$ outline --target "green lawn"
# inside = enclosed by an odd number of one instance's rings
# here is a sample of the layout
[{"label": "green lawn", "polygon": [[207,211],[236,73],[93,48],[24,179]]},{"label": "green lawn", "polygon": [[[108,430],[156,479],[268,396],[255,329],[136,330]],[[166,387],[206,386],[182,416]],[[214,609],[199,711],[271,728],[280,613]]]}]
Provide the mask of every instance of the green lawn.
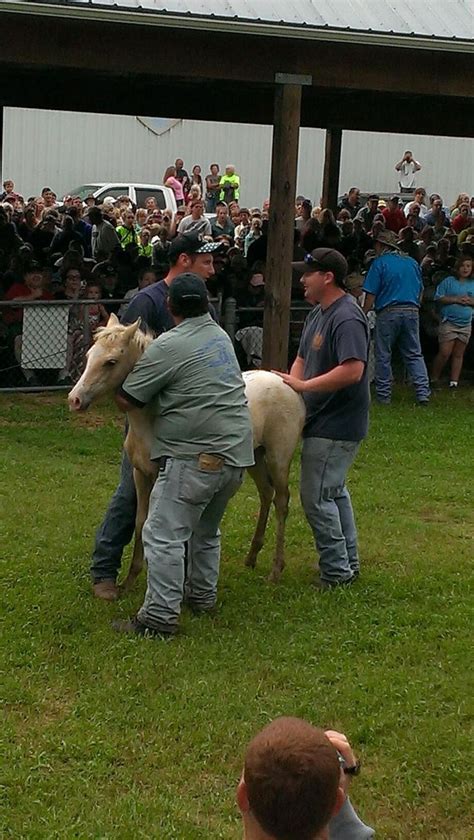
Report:
[{"label": "green lawn", "polygon": [[70,416],[61,397],[0,397],[0,491],[3,510],[0,549],[3,565],[3,687],[2,838],[135,838],[240,840],[240,824],[233,797],[246,741],[276,714],[295,714],[347,732],[363,760],[363,774],[354,782],[353,801],[380,838],[445,838],[463,840],[474,837],[472,731],[474,686],[472,647],[474,527],[473,389],[438,394],[428,409],[414,407],[410,393],[400,391],[392,408],[373,408],[370,434],[349,477],[360,533],[363,576],[351,590],[317,593],[310,585],[315,552],[298,502],[296,461],[287,542],[287,567],[278,587],[265,581],[271,564],[272,530],[255,573],[242,566],[256,517],[256,494],[249,480],[231,505],[224,521],[220,608],[215,618],[183,615],[181,636],[169,643],[116,636],[109,627],[112,617],[131,615],[141,603],[144,580],[127,600],[112,605],[92,600],[87,572],[91,541],[116,482],[121,446],[120,420],[109,406],[78,418]]}]

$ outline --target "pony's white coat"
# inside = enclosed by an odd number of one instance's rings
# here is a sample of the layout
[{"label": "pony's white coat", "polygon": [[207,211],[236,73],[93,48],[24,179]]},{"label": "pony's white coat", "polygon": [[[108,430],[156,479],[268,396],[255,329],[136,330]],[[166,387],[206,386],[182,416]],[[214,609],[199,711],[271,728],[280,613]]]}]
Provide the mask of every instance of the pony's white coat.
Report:
[{"label": "pony's white coat", "polygon": [[[284,537],[289,498],[288,483],[290,464],[304,423],[305,411],[303,400],[275,374],[264,371],[252,371],[243,374],[252,423],[256,464],[248,470],[256,484],[260,498],[260,511],[252,543],[245,562],[248,566],[255,567],[258,553],[263,545],[269,511],[272,501],[275,506],[277,525],[276,550],[270,579],[277,581],[284,566]],[[111,315],[107,326],[97,331],[93,347],[89,350],[86,368],[80,379],[69,394],[68,401],[72,410],[86,410],[99,396],[119,388],[152,339],[139,330],[139,322],[125,327],[119,324],[116,316]],[[146,407],[128,412],[129,428],[125,446],[133,467],[138,500],[134,550],[130,570],[123,588],[129,589],[143,565],[142,528],[147,514],[149,497],[157,472],[156,465],[150,460],[151,428],[151,416]]]}]

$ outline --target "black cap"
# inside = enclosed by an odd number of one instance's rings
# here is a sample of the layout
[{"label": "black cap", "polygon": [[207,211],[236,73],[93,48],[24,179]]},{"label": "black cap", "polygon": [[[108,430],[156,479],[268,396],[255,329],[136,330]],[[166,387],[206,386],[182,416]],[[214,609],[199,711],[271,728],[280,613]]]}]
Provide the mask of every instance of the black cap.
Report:
[{"label": "black cap", "polygon": [[111,263],[107,261],[102,261],[104,262],[97,263],[92,270],[91,276],[95,278],[100,277],[104,277],[113,276],[117,275],[117,270]]},{"label": "black cap", "polygon": [[209,253],[214,251],[221,247],[222,243],[204,240],[202,235],[190,233],[188,234],[185,233],[177,235],[172,241],[168,253],[169,257],[177,256],[182,253],[190,255],[194,254]]},{"label": "black cap", "polygon": [[188,300],[191,301],[208,301],[207,289],[203,280],[198,274],[190,272],[184,272],[173,279],[169,287],[169,302],[178,304]]},{"label": "black cap", "polygon": [[307,254],[303,262],[292,262],[292,268],[300,274],[309,273],[313,271],[329,271],[333,272],[336,284],[340,285],[348,273],[348,267],[347,262],[343,255],[331,248],[317,248]]}]

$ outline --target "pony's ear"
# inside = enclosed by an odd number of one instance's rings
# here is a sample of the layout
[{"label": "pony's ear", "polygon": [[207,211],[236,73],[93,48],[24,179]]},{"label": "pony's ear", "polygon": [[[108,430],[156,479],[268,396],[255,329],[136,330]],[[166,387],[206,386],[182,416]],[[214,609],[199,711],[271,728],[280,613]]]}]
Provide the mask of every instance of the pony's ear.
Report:
[{"label": "pony's ear", "polygon": [[133,337],[138,329],[140,325],[141,320],[139,317],[135,322],[126,327],[126,328],[124,332],[124,336],[126,337],[127,341],[130,341]]},{"label": "pony's ear", "polygon": [[107,325],[107,327],[111,327],[116,326],[119,324],[119,320],[116,314],[115,313],[111,313],[108,320]]}]

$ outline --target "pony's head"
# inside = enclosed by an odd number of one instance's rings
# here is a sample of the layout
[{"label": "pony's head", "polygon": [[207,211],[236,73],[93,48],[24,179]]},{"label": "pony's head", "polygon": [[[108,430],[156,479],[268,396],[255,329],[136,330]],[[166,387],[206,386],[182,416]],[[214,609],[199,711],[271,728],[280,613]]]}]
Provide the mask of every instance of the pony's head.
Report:
[{"label": "pony's head", "polygon": [[120,324],[116,315],[111,314],[106,326],[97,330],[94,339],[94,343],[87,353],[87,364],[82,376],[68,395],[69,408],[73,411],[86,410],[96,399],[105,394],[117,390],[130,372],[152,339],[150,335],[144,333],[139,330],[140,319],[126,327]]}]

